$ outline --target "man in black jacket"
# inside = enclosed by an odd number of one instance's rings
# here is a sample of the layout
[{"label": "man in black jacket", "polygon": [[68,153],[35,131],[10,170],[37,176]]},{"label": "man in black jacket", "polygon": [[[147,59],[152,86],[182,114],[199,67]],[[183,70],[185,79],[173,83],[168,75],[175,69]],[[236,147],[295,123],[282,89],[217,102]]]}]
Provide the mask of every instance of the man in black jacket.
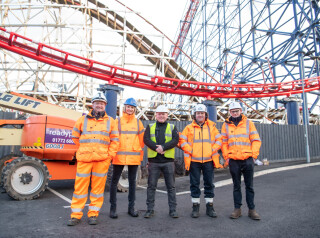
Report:
[{"label": "man in black jacket", "polygon": [[179,135],[175,126],[166,122],[168,115],[168,110],[165,106],[161,105],[156,109],[156,122],[147,126],[144,136],[144,142],[148,149],[148,177],[147,200],[147,210],[144,216],[146,218],[151,218],[154,214],[155,193],[160,172],[163,173],[168,194],[169,214],[172,218],[178,218],[178,214],[176,211],[176,201],[175,178],[174,158],[175,152],[174,147],[179,143]]}]

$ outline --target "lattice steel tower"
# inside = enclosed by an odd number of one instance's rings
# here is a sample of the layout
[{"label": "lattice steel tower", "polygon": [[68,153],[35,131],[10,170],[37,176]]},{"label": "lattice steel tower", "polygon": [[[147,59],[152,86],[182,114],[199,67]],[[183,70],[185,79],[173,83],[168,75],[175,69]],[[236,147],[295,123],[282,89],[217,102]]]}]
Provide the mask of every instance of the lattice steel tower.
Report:
[{"label": "lattice steel tower", "polygon": [[[290,81],[319,76],[320,62],[319,53],[320,43],[319,0],[308,0],[304,1],[292,0],[268,0],[264,1],[248,0],[191,0],[184,18],[181,20],[177,40],[177,45],[182,48],[182,52],[174,46],[171,54],[183,68],[195,78],[203,82],[241,84],[259,84]],[[258,108],[277,107],[277,100],[255,99],[250,99],[249,104]],[[319,93],[318,91],[309,96],[309,112],[313,111],[319,100]],[[187,55],[205,70],[201,71],[186,55]]]}]

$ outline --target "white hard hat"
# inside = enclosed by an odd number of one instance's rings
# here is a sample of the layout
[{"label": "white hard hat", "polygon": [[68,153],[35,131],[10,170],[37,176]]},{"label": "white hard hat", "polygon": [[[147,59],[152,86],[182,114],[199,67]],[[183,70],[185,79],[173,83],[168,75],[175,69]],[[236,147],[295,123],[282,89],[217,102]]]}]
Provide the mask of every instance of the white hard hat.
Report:
[{"label": "white hard hat", "polygon": [[106,98],[102,92],[98,92],[97,94],[93,96],[91,101],[92,103],[96,101],[102,101],[106,103],[107,103],[107,99]]},{"label": "white hard hat", "polygon": [[156,113],[160,113],[161,112],[165,113],[169,113],[168,108],[167,107],[163,105],[159,105],[156,109]]},{"label": "white hard hat", "polygon": [[229,106],[229,110],[236,109],[242,109],[241,105],[239,104],[241,103],[236,102],[232,102]]},{"label": "white hard hat", "polygon": [[200,104],[196,105],[196,106],[194,110],[194,113],[199,112],[206,112],[207,114],[207,107],[203,104]]}]

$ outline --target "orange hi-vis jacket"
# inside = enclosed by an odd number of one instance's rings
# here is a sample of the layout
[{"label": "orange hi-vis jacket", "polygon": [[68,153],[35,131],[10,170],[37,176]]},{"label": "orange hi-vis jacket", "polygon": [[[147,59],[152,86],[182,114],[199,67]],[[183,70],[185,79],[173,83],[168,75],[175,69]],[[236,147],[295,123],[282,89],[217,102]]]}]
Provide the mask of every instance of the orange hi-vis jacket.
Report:
[{"label": "orange hi-vis jacket", "polygon": [[120,146],[115,158],[113,159],[112,163],[118,165],[140,165],[143,160],[143,153],[144,141],[143,143],[144,130],[145,130],[141,120],[135,118],[135,115],[130,115],[124,112],[122,117],[115,120],[118,125],[120,141]]},{"label": "orange hi-vis jacket", "polygon": [[220,134],[215,125],[215,123],[207,119],[204,124],[202,128],[194,121],[191,124],[187,125],[180,136],[179,141],[180,146],[184,152],[184,156],[185,166],[186,170],[189,170],[191,161],[196,162],[202,163],[210,161],[213,161],[215,167],[222,167],[219,162],[219,156],[218,151],[221,147],[222,143],[222,138]]},{"label": "orange hi-vis jacket", "polygon": [[223,143],[222,146],[222,150],[223,156],[225,160],[231,159],[238,160],[244,160],[250,157],[257,159],[261,145],[261,141],[259,135],[253,122],[248,120],[246,116],[242,115],[242,119],[237,126],[231,121],[228,118],[223,125],[221,131]]},{"label": "orange hi-vis jacket", "polygon": [[108,160],[112,160],[116,155],[119,145],[119,136],[118,127],[114,119],[110,117],[106,114],[103,118],[96,119],[92,114],[92,109],[88,115],[83,116],[78,119],[73,129],[72,134],[72,138],[75,143],[79,145],[76,155],[77,160],[83,162],[94,162]]}]

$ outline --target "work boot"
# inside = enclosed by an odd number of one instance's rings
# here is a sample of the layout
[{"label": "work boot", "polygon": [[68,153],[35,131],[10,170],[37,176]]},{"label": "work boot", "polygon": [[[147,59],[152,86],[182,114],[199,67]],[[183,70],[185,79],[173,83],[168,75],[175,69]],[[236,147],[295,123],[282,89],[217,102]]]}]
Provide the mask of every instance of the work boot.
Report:
[{"label": "work boot", "polygon": [[230,216],[231,219],[239,219],[237,218],[241,217],[241,209],[239,208],[235,208],[231,215]]},{"label": "work boot", "polygon": [[170,217],[174,218],[178,218],[179,216],[177,212],[175,211],[177,210],[170,210],[169,214],[170,216]]},{"label": "work boot", "polygon": [[200,204],[198,203],[193,203],[193,205],[192,210],[193,208],[191,216],[193,218],[198,218],[199,216],[199,212]]},{"label": "work boot", "polygon": [[81,220],[76,218],[70,218],[72,219],[68,220],[67,225],[70,226],[74,226],[80,223]]},{"label": "work boot", "polygon": [[118,216],[116,212],[116,207],[115,206],[111,206],[110,209],[110,215],[109,213],[110,218],[114,219],[118,218]]},{"label": "work boot", "polygon": [[147,210],[145,214],[144,213],[144,218],[151,218],[154,214],[154,210]]},{"label": "work boot", "polygon": [[138,217],[139,216],[138,211],[135,210],[134,207],[129,207],[128,210],[128,214],[133,217]]},{"label": "work boot", "polygon": [[96,216],[91,216],[90,218],[89,216],[88,224],[91,225],[96,225],[98,223],[97,218]]},{"label": "work boot", "polygon": [[206,213],[209,217],[216,218],[217,216],[217,215],[214,209],[213,204],[214,203],[206,203]]},{"label": "work boot", "polygon": [[256,220],[260,220],[261,219],[258,213],[253,209],[249,209],[248,215],[251,219]]}]

